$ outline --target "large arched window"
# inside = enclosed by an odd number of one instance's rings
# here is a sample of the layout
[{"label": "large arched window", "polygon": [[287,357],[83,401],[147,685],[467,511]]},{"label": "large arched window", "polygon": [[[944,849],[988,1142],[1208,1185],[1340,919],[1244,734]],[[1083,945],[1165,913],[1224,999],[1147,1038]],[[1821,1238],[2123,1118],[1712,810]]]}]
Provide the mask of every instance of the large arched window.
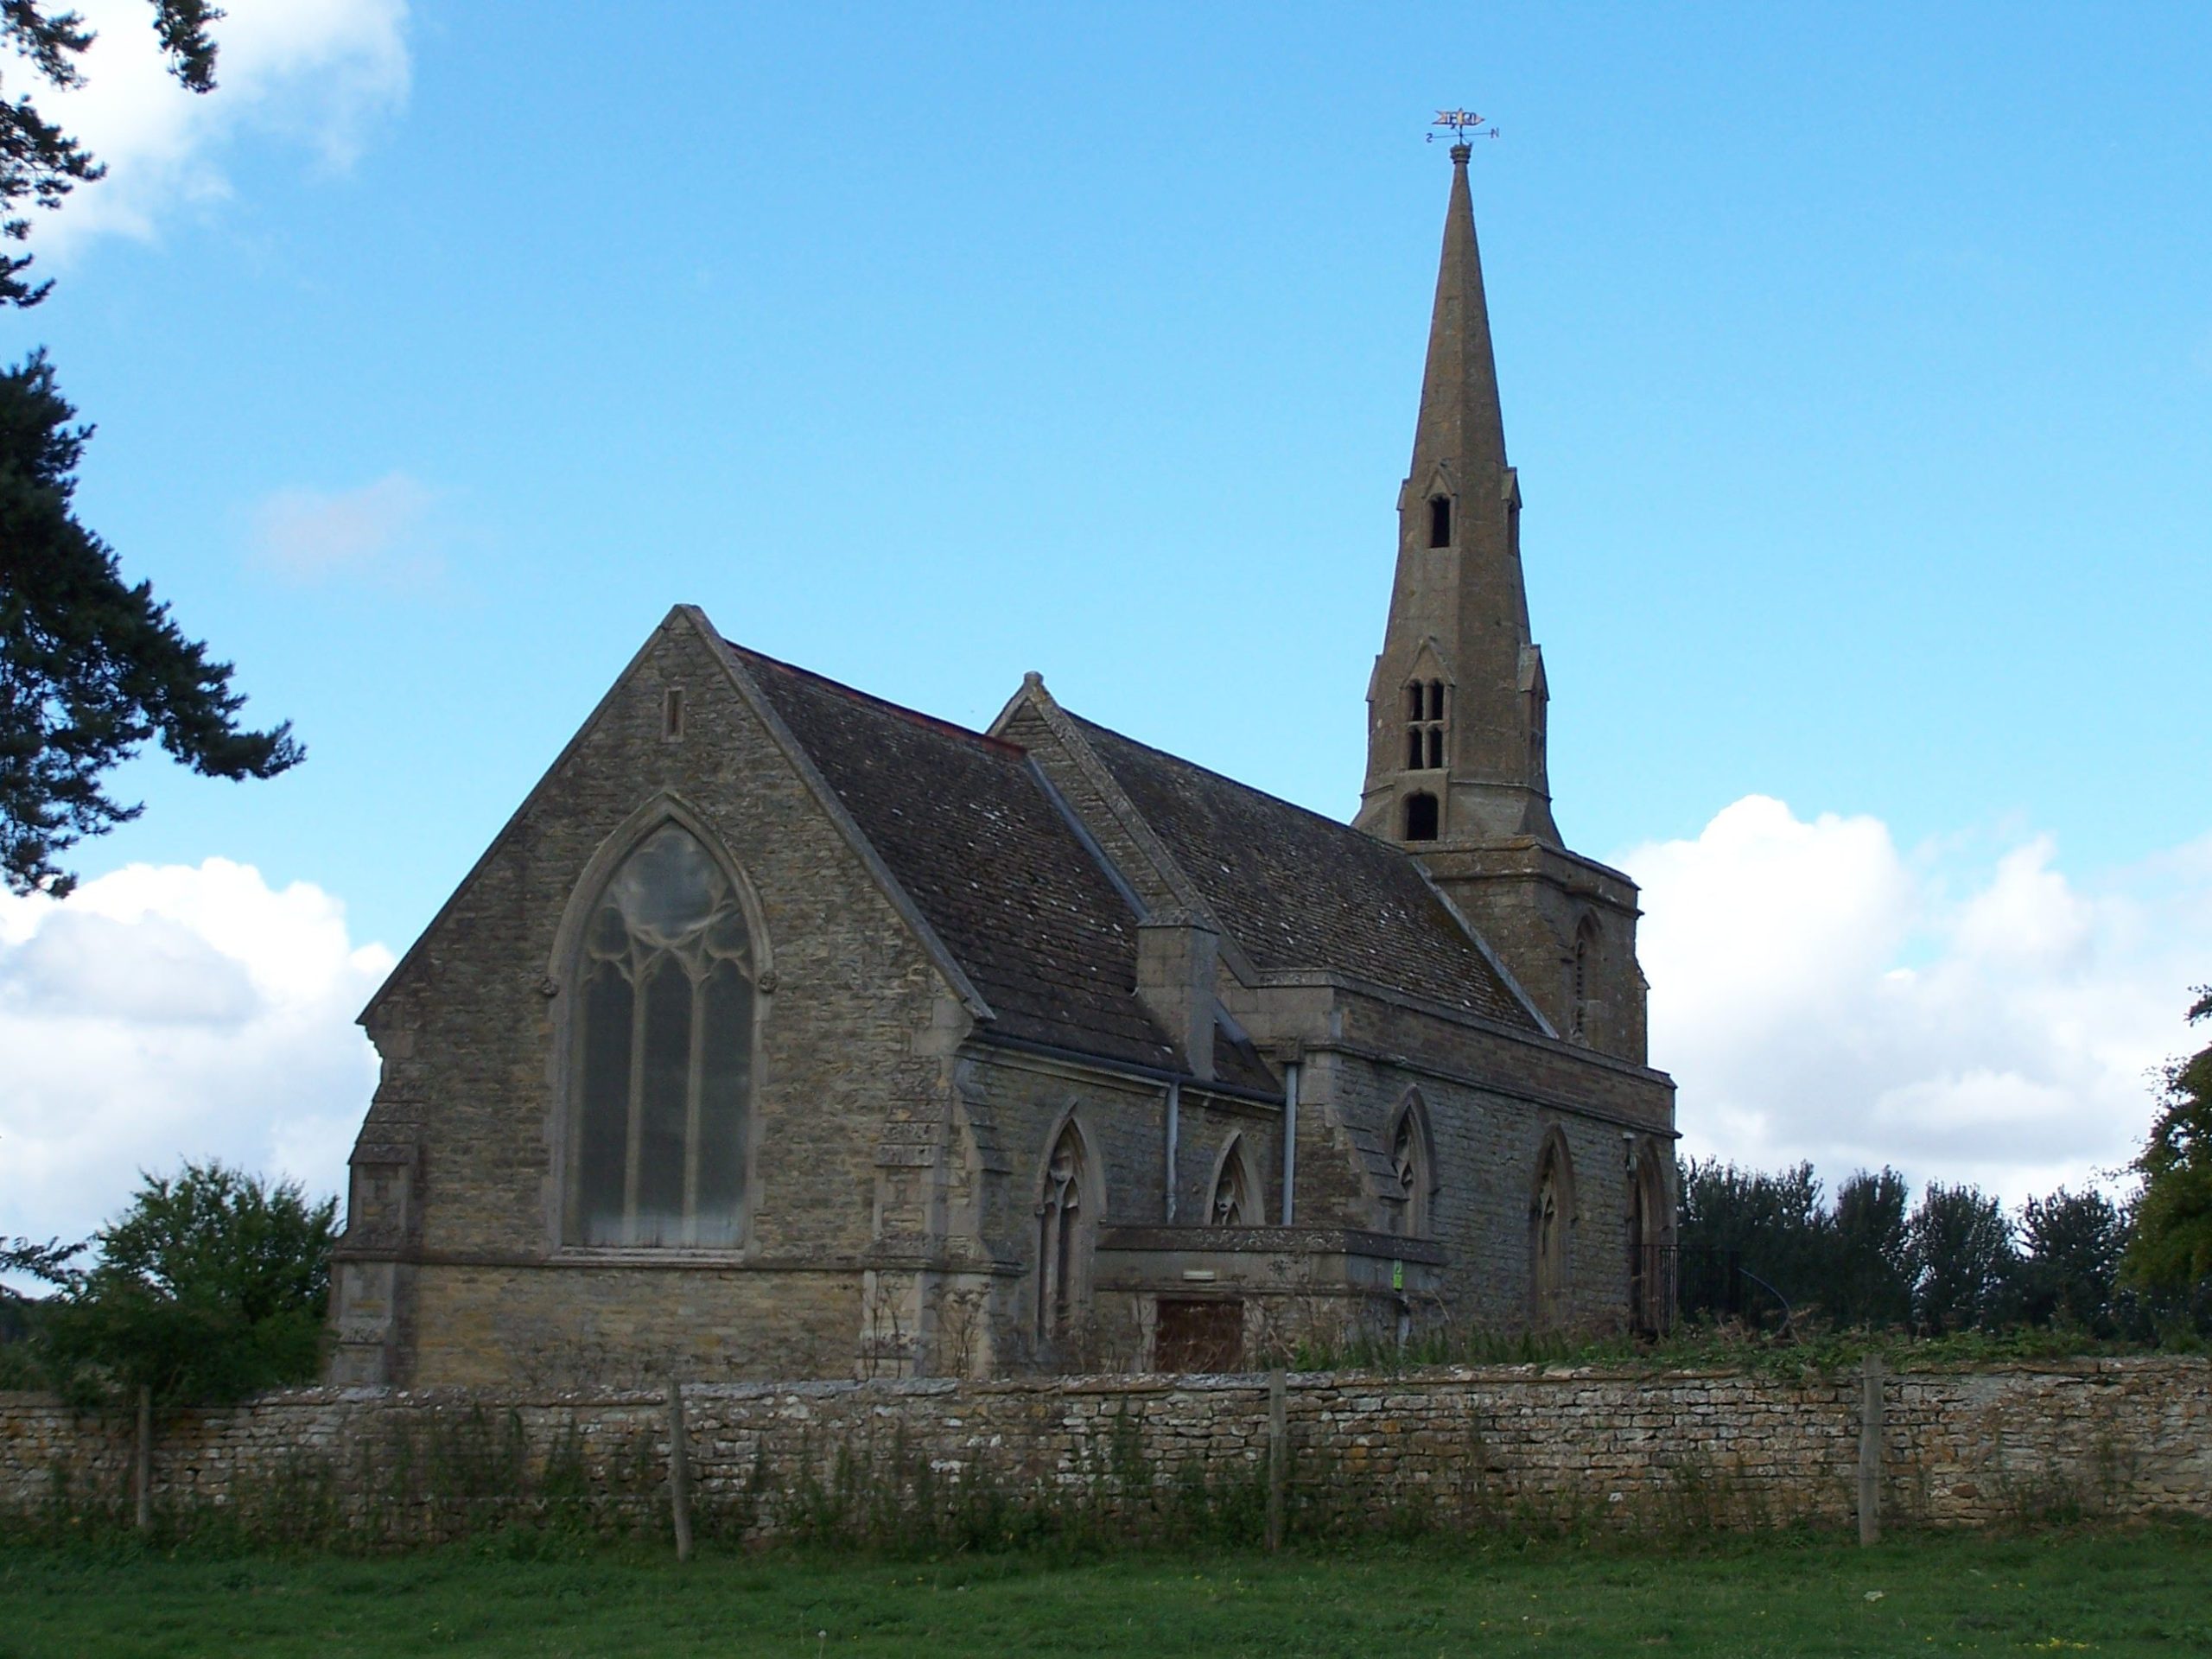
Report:
[{"label": "large arched window", "polygon": [[1073,1336],[1082,1324],[1088,1287],[1090,1236],[1096,1222],[1089,1193],[1090,1174],[1087,1148],[1077,1126],[1071,1121],[1061,1130],[1046,1160],[1039,1215],[1038,1336],[1048,1344]]},{"label": "large arched window", "polygon": [[646,835],[610,875],[585,925],[577,971],[569,1243],[594,1246],[734,1247],[742,1242],[753,1030],[753,950],[737,893],[729,877],[694,834],[671,821]]},{"label": "large arched window", "polygon": [[1430,1233],[1432,1199],[1435,1188],[1428,1128],[1419,1096],[1409,1096],[1399,1109],[1392,1125],[1390,1162],[1397,1203],[1395,1212],[1395,1230],[1402,1236],[1424,1238]]}]

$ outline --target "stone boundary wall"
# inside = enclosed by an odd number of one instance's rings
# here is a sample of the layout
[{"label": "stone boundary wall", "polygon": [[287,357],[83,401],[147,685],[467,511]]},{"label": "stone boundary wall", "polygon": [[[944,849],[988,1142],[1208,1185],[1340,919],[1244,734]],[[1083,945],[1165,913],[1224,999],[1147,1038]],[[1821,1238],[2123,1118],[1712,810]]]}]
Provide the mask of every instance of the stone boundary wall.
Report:
[{"label": "stone boundary wall", "polygon": [[[1575,1520],[1646,1526],[1850,1523],[1856,1511],[1860,1376],[1525,1367],[1446,1368],[1402,1375],[1293,1374],[1285,1382],[1286,1495],[1293,1530]],[[1268,1482],[1269,1378],[1146,1376],[1006,1380],[684,1385],[690,1485],[710,1527],[756,1537],[808,1529],[899,1535],[929,1515],[988,1497],[1002,1512],[1077,1511],[1136,1522],[1192,1503],[1256,1532]],[[600,1523],[666,1519],[669,1415],[663,1393],[359,1389],[273,1394],[235,1408],[160,1413],[151,1462],[156,1514],[238,1513],[306,1492],[338,1529],[423,1537],[465,1530],[494,1511],[566,1498]],[[2145,1357],[1892,1373],[1883,1382],[1883,1517],[1901,1524],[1989,1525],[2058,1516],[2212,1515],[2212,1360]],[[43,1395],[0,1394],[0,1525],[55,1516],[57,1503],[115,1516],[130,1504],[134,1432],[129,1413],[85,1414]]]}]

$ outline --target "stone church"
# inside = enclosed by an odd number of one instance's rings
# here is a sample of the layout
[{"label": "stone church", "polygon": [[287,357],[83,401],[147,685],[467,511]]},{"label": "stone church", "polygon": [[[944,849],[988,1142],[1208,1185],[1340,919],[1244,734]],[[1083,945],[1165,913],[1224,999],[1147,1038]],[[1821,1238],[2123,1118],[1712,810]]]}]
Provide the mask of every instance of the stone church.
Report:
[{"label": "stone church", "polygon": [[1387,627],[1370,686],[1366,774],[1355,823],[1337,823],[1084,719],[1030,675],[984,733],[897,706],[724,639],[695,607],[670,612],[364,1012],[383,1071],[356,1147],[336,1274],[334,1381],[416,1385],[999,1373],[1030,1369],[1227,1370],[1266,1363],[1300,1340],[1396,1342],[1432,1325],[1656,1330],[1672,1313],[1673,1084],[1647,1064],[1634,883],[1562,844],[1546,781],[1546,671],[1529,626],[1519,547],[1522,496],[1506,452],[1463,145],[1458,146]]}]

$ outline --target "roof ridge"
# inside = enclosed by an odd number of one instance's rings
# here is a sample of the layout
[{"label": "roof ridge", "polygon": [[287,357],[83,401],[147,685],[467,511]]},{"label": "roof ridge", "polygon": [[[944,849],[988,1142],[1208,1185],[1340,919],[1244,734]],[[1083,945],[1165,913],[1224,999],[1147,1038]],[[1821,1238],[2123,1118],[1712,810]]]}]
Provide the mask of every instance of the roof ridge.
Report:
[{"label": "roof ridge", "polygon": [[1027,751],[1020,744],[892,701],[804,667],[779,659],[722,636],[723,646],[751,663],[772,668],[913,722],[971,741],[981,747],[1014,758],[1026,755]]},{"label": "roof ridge", "polygon": [[1166,749],[1144,742],[1069,709],[1065,711],[1070,718],[1087,728],[1220,781],[1246,793],[1290,810],[1329,828],[1357,836],[1362,842],[1413,861],[1411,853],[1359,830],[1352,823],[1332,817]]}]

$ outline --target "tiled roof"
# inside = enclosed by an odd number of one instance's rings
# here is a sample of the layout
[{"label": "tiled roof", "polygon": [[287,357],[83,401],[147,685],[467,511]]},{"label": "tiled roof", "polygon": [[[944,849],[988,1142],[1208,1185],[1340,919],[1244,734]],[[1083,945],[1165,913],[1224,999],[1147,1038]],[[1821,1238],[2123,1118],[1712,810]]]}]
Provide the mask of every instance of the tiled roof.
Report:
[{"label": "tiled roof", "polygon": [[1363,833],[1072,715],[1071,719],[1230,935],[1259,969],[1330,969],[1531,1030],[1537,1024],[1406,853]]},{"label": "tiled roof", "polygon": [[[898,881],[998,1017],[990,1033],[1150,1066],[1181,1069],[1182,1060],[1136,996],[1137,915],[1077,833],[1020,747],[870,696],[823,677],[733,645],[729,645]],[[1223,1043],[1216,1058],[1223,1080],[1272,1091],[1276,1084],[1255,1057]]]}]

